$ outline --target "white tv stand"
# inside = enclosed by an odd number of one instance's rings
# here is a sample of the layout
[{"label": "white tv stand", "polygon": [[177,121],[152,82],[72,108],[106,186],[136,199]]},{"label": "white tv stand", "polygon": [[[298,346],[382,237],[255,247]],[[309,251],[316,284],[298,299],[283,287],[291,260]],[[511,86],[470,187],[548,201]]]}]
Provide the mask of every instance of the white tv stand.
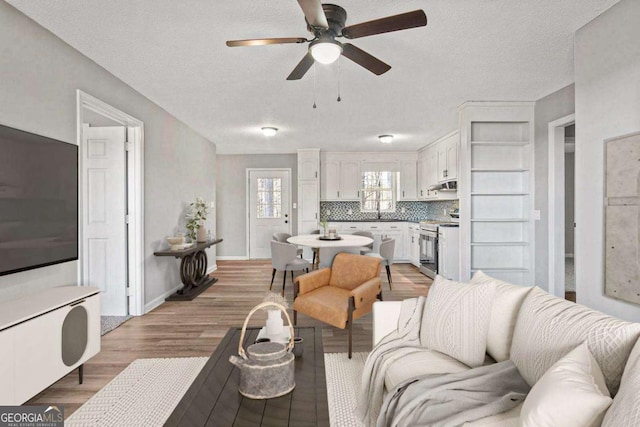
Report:
[{"label": "white tv stand", "polygon": [[45,290],[0,304],[0,395],[0,405],[20,405],[75,369],[79,368],[80,383],[82,383],[82,364],[100,351],[100,289],[93,287],[64,286]]}]

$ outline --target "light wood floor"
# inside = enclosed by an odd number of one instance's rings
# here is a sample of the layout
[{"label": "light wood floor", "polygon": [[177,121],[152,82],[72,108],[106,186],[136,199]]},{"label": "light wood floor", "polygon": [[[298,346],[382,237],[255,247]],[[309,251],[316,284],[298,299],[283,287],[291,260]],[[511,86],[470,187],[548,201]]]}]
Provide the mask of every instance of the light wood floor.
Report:
[{"label": "light wood floor", "polygon": [[[85,402],[135,360],[142,358],[210,356],[229,328],[241,325],[250,309],[261,301],[268,290],[271,277],[271,266],[269,261],[218,261],[218,269],[214,274],[220,280],[192,302],[166,302],[145,316],[133,318],[118,328],[102,337],[102,351],[84,366],[84,384],[78,385],[76,370],[32,399],[27,404],[57,404],[65,407],[65,416],[69,415]],[[383,282],[383,299],[388,300],[399,300],[427,294],[431,280],[422,274],[413,266],[406,264],[396,264],[392,266],[393,290],[389,291],[384,270],[381,274]],[[371,350],[372,330],[371,314],[354,321],[354,351],[367,351]],[[322,324],[325,352],[347,352],[347,332],[327,325]],[[315,325],[321,323],[302,315],[298,315],[298,325]],[[262,326],[266,315],[256,314],[249,325]],[[281,291],[283,273],[277,273],[274,285],[274,291]],[[286,297],[291,302],[293,293],[289,275],[287,279]]]}]

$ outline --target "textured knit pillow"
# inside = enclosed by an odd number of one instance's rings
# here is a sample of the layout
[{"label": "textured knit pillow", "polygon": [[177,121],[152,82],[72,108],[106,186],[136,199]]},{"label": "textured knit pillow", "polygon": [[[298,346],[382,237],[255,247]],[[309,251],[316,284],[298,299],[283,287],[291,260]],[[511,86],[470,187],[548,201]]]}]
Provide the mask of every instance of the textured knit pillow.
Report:
[{"label": "textured knit pillow", "polygon": [[640,335],[640,323],[633,323],[620,320],[589,308],[551,295],[539,288],[534,288],[526,297],[519,312],[513,337],[510,357],[525,380],[533,386],[551,366],[579,344],[586,342],[592,354],[602,370],[609,390],[614,397],[617,392],[624,368],[632,348]]},{"label": "textured knit pillow", "polygon": [[507,361],[509,358],[513,334],[519,310],[527,294],[531,291],[532,287],[528,287],[516,285],[496,279],[485,274],[481,271],[477,271],[471,279],[471,284],[487,284],[494,283],[496,289],[492,307],[487,340],[487,352],[492,358],[498,362]]},{"label": "textured knit pillow", "polygon": [[600,427],[606,410],[611,404],[612,400],[606,386],[603,374],[587,345],[583,343],[554,364],[531,389],[524,402],[520,416],[521,427]]},{"label": "textured knit pillow", "polygon": [[640,340],[635,346],[629,357],[621,381],[620,388],[603,420],[602,427],[635,427],[640,426],[640,406],[638,403],[638,396],[640,396]]},{"label": "textured knit pillow", "polygon": [[422,345],[429,349],[438,351],[448,355],[471,367],[477,367],[482,365],[485,358],[487,334],[495,288],[495,284],[471,285],[447,280],[441,277],[437,276],[429,292],[426,302],[421,326],[420,339]]}]

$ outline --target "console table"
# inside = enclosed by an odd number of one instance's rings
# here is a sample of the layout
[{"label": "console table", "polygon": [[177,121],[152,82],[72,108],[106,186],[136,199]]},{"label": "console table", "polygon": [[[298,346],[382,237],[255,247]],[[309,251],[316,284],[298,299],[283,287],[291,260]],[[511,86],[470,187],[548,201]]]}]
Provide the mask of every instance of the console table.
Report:
[{"label": "console table", "polygon": [[[236,426],[264,426],[329,427],[329,418],[324,359],[321,327],[295,327],[295,335],[303,338],[304,351],[302,357],[295,358],[295,387],[293,391],[285,395],[271,399],[255,400],[244,397],[238,391],[240,371],[227,360],[231,354],[237,355],[241,328],[231,328],[227,333],[166,422],[165,427],[177,426],[184,427],[206,426],[217,427]],[[245,339],[245,346],[254,342],[258,335],[260,328],[247,328]]]},{"label": "console table", "polygon": [[188,248],[181,250],[167,250],[154,252],[154,256],[170,256],[181,259],[180,272],[180,277],[183,284],[183,288],[166,298],[166,301],[191,301],[219,279],[206,275],[208,260],[205,249],[224,241],[221,239],[215,240],[206,242],[198,242]]}]

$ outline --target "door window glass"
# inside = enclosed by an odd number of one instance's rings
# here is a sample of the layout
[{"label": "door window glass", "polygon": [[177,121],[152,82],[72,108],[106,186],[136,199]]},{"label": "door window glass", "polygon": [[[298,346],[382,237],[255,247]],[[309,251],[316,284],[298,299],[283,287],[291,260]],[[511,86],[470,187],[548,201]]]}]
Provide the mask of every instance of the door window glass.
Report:
[{"label": "door window glass", "polygon": [[261,219],[270,218],[281,218],[282,212],[282,178],[257,178],[257,218]]}]

